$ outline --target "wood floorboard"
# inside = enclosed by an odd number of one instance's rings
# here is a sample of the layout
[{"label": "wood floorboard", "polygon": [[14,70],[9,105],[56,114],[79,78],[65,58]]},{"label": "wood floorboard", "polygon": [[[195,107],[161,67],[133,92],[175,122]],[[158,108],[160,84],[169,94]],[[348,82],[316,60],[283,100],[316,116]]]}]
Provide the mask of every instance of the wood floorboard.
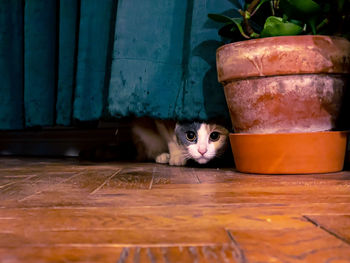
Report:
[{"label": "wood floorboard", "polygon": [[82,162],[72,159],[0,158],[0,262],[119,262],[166,262],[226,262],[350,262],[350,171],[343,171],[338,173],[301,175],[265,175],[243,174],[229,168],[208,168],[172,167],[150,163],[100,163]]},{"label": "wood floorboard", "polygon": [[307,220],[331,234],[350,245],[350,214],[345,214],[343,215],[306,215],[304,216]]},{"label": "wood floorboard", "polygon": [[246,262],[349,262],[350,258],[350,250],[349,245],[329,234],[321,229],[310,226],[309,228],[298,229],[291,231],[287,229],[283,230],[247,230],[243,231],[237,230],[230,230],[235,240],[245,254]]}]

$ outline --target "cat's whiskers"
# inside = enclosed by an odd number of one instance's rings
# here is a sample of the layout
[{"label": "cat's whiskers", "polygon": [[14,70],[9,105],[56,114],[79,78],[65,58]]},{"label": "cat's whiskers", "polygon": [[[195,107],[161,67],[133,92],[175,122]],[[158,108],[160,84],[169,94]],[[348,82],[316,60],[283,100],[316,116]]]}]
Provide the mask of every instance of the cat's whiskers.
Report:
[{"label": "cat's whiskers", "polygon": [[182,155],[183,157],[186,161],[192,159],[192,156],[187,152],[185,151],[184,150]]}]

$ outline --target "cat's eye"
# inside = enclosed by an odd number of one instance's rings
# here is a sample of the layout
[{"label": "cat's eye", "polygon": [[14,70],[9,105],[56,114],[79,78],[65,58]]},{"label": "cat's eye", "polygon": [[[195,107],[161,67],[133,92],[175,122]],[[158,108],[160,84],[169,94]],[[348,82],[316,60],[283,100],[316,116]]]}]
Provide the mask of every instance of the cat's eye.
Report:
[{"label": "cat's eye", "polygon": [[193,142],[196,138],[196,134],[195,133],[191,131],[187,131],[186,134],[186,139],[191,142]]},{"label": "cat's eye", "polygon": [[221,135],[217,132],[212,132],[210,135],[210,140],[214,142],[215,141],[219,140],[220,136]]}]

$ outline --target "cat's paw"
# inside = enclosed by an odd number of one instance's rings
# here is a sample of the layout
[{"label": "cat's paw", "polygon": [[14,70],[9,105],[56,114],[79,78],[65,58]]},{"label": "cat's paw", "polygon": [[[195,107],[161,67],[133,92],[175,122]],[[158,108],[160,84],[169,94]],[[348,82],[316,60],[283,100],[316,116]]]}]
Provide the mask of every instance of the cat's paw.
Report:
[{"label": "cat's paw", "polygon": [[158,163],[165,164],[169,163],[170,158],[170,154],[168,153],[163,153],[159,155],[158,155],[155,160]]},{"label": "cat's paw", "polygon": [[182,156],[178,156],[178,155],[176,156],[170,156],[169,163],[169,165],[176,166],[184,166],[186,163],[186,158],[185,160]]}]

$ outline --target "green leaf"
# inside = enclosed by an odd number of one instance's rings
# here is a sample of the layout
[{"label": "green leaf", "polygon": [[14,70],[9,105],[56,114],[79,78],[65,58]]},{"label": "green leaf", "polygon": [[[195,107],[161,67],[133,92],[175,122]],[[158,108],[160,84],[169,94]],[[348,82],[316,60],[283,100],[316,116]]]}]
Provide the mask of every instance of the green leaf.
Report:
[{"label": "green leaf", "polygon": [[208,17],[213,20],[217,22],[224,23],[233,23],[232,18],[229,17],[224,15],[216,14],[208,14]]},{"label": "green leaf", "polygon": [[[236,25],[236,26],[243,37],[247,38],[251,38],[250,37],[246,35],[243,29],[241,24],[243,20],[242,18],[231,18],[224,15],[216,14],[208,14],[208,17],[213,20],[217,22],[226,23],[227,25],[232,24]],[[220,31],[223,32],[224,32],[224,30]],[[233,31],[232,29],[231,31]]]},{"label": "green leaf", "polygon": [[312,16],[314,17],[311,17],[307,20],[308,24],[311,28],[313,36],[314,35],[318,34],[317,33],[316,30],[317,32],[316,23],[316,17]]},{"label": "green leaf", "polygon": [[234,32],[235,32],[237,28],[236,28],[235,24],[225,24],[224,26],[219,29],[218,34],[223,37],[229,38],[233,38],[234,36]]},{"label": "green leaf", "polygon": [[289,22],[293,23],[302,27],[304,26],[304,23],[302,21],[293,19],[290,19]]},{"label": "green leaf", "polygon": [[235,18],[231,20],[236,24],[236,25],[238,29],[242,36],[248,39],[250,38],[250,37],[246,35],[243,29],[241,24],[242,20],[243,19],[237,18]]},{"label": "green leaf", "polygon": [[284,13],[290,18],[296,18],[305,19],[309,17],[317,14],[321,12],[321,8],[319,4],[312,0],[280,0],[279,6]]},{"label": "green leaf", "polygon": [[263,29],[261,33],[261,37],[283,36],[293,35],[297,35],[301,33],[302,33],[303,29],[302,27],[293,23],[289,22],[283,22],[283,20],[281,17],[269,16],[266,21]]}]

